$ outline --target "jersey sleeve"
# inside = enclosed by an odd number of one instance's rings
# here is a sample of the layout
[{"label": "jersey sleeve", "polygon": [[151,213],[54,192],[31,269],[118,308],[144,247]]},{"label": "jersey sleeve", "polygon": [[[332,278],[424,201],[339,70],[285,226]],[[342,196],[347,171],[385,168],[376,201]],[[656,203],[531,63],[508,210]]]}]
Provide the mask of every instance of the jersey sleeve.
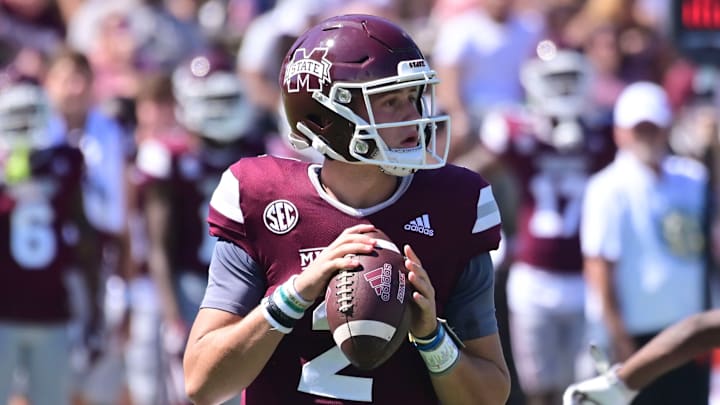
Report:
[{"label": "jersey sleeve", "polygon": [[477,198],[475,221],[472,230],[472,234],[481,234],[485,233],[490,235],[495,242],[495,246],[491,250],[496,249],[500,239],[500,232],[499,227],[501,223],[501,218],[498,206],[493,193],[491,186],[488,184],[481,188]]},{"label": "jersey sleeve", "polygon": [[581,246],[583,255],[587,257],[598,257],[613,261],[619,258],[621,251],[621,236],[620,232],[621,212],[621,199],[615,198],[612,193],[612,188],[608,186],[608,172],[602,172],[589,180],[584,197],[581,224]]},{"label": "jersey sleeve", "polygon": [[245,216],[241,206],[241,202],[240,183],[232,167],[226,170],[222,175],[218,185],[213,193],[210,201],[208,221],[210,234],[214,236],[229,240],[247,249],[251,248],[245,242],[246,233],[245,222]]},{"label": "jersey sleeve", "polygon": [[447,319],[449,324],[461,340],[467,340],[487,336],[498,332],[498,328],[495,314],[494,293],[494,276],[493,265],[489,253],[482,253],[471,260],[461,275],[447,305],[443,316]]},{"label": "jersey sleeve", "polygon": [[492,111],[487,114],[482,123],[479,134],[480,140],[483,146],[495,155],[502,155],[508,150],[510,143],[510,127],[504,114],[499,111]]},{"label": "jersey sleeve", "polygon": [[257,264],[242,248],[227,240],[221,239],[216,243],[209,269],[209,281],[203,300],[200,307],[218,309],[241,316],[245,316],[258,305],[266,290],[266,281],[260,268]]},{"label": "jersey sleeve", "polygon": [[466,176],[464,181],[455,183],[451,176],[447,178],[447,183],[446,196],[454,195],[453,199],[459,204],[453,209],[449,219],[450,227],[458,235],[457,244],[451,248],[459,248],[462,253],[458,257],[463,266],[472,258],[480,254],[498,249],[501,237],[501,218],[499,208],[493,194],[491,185],[476,173],[468,171],[459,175]]},{"label": "jersey sleeve", "polygon": [[154,140],[148,140],[139,145],[136,160],[136,166],[139,172],[144,176],[156,179],[167,179],[171,176],[172,170],[172,152],[161,143]]}]

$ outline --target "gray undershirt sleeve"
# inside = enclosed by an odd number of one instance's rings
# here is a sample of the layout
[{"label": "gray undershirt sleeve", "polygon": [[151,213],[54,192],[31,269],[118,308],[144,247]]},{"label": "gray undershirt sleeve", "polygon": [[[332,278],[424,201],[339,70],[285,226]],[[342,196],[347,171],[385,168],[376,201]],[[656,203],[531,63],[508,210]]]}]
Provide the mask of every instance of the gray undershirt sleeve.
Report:
[{"label": "gray undershirt sleeve", "polygon": [[259,304],[267,288],[263,271],[255,261],[239,246],[231,242],[221,239],[216,242],[209,269],[209,279],[204,298],[200,306],[202,308],[212,308],[226,311],[241,316],[245,316]]},{"label": "gray undershirt sleeve", "polygon": [[489,253],[482,253],[471,260],[461,275],[446,307],[445,312],[441,317],[446,318],[449,324],[461,340],[468,340],[495,334],[498,330],[497,321],[495,316],[494,293],[494,268]]}]

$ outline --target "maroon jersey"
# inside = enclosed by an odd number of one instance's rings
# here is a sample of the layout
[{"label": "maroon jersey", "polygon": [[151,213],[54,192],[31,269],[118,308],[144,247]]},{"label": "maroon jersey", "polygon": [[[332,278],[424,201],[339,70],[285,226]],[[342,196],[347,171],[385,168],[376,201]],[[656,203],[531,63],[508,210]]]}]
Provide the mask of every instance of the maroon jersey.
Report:
[{"label": "maroon jersey", "polygon": [[138,175],[138,203],[142,208],[144,196],[154,187],[163,187],[163,192],[169,192],[168,200],[171,204],[169,241],[171,268],[175,270],[188,271],[206,274],[216,239],[209,234],[207,221],[209,201],[225,169],[240,157],[259,153],[258,148],[245,145],[227,146],[220,148],[192,148],[185,142],[179,142],[168,139],[154,139],[145,142],[139,146],[137,163]]},{"label": "maroon jersey", "polygon": [[65,146],[33,152],[30,157],[30,175],[28,179],[11,185],[0,181],[0,242],[0,261],[2,269],[0,273],[0,320],[39,322],[59,322],[69,319],[69,299],[63,280],[63,272],[74,263],[73,249],[77,234],[74,217],[79,210],[77,196],[81,182],[83,167],[83,157],[79,150]]},{"label": "maroon jersey", "polygon": [[579,227],[583,195],[589,176],[609,163],[614,156],[615,148],[609,126],[590,127],[579,122],[582,133],[581,139],[574,146],[562,148],[544,140],[538,133],[549,133],[552,129],[551,123],[542,117],[533,116],[523,111],[512,114],[498,114],[487,117],[482,136],[484,144],[501,158],[516,176],[520,189],[517,243],[514,255],[516,260],[552,271],[578,273],[583,268],[579,237]]},{"label": "maroon jersey", "polygon": [[[325,195],[317,176],[318,166],[287,159],[261,157],[241,160],[226,171],[211,201],[209,220],[211,233],[238,244],[264,269],[268,286],[267,295],[292,275],[300,272],[347,227],[362,223],[371,223],[383,231],[399,246],[410,244],[418,254],[435,287],[438,313],[442,313],[459,277],[472,257],[497,248],[500,238],[500,218],[490,186],[474,172],[453,166],[419,172],[402,180],[395,194],[386,202],[370,209],[358,210],[345,206]],[[323,303],[316,303],[281,342],[261,373],[245,392],[246,404],[349,404],[371,401],[384,404],[397,403],[434,404],[438,402],[424,363],[413,346],[406,341],[389,361],[373,371],[360,371],[351,366],[335,344],[329,331]]]}]

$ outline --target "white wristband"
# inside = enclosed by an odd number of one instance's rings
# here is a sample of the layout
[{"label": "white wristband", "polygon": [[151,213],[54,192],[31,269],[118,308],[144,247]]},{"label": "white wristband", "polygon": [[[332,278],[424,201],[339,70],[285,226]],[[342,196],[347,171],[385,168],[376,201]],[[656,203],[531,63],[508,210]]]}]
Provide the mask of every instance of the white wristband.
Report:
[{"label": "white wristband", "polygon": [[287,279],[289,280],[282,284],[290,298],[295,304],[304,309],[306,309],[312,305],[313,301],[307,300],[299,294],[295,288],[294,283],[295,279],[299,276],[296,274]]},{"label": "white wristband", "polygon": [[286,315],[296,320],[298,320],[303,317],[305,311],[312,303],[311,301],[307,301],[301,296],[297,292],[294,287],[294,281],[297,275],[293,275],[285,282],[276,288],[272,295],[275,305]]},{"label": "white wristband", "polygon": [[441,341],[430,350],[423,350],[419,348],[419,353],[423,359],[430,373],[436,375],[443,374],[453,368],[459,358],[460,353],[456,344],[448,336],[444,329],[444,325],[440,325],[437,333],[442,334]]},{"label": "white wristband", "polygon": [[283,285],[279,285],[276,289],[273,294],[273,298],[276,305],[281,309],[283,313],[292,318],[297,320],[301,318],[304,314],[304,310],[296,306],[290,298],[285,290]]}]

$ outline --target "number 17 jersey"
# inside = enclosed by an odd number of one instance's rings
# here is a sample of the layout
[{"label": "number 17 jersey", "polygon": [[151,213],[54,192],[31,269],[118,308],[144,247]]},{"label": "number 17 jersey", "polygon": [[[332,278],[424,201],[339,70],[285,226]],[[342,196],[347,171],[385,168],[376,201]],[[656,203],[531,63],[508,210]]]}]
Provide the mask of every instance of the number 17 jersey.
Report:
[{"label": "number 17 jersey", "polygon": [[615,150],[611,134],[611,128],[605,125],[588,126],[581,121],[577,122],[578,128],[582,133],[576,145],[564,148],[549,142],[547,133],[553,131],[547,118],[522,110],[509,112],[494,112],[486,118],[481,137],[483,144],[503,162],[504,167],[509,168],[517,180],[519,188],[518,226],[514,259],[546,270],[561,273],[579,273],[582,267],[579,233],[582,203],[587,182],[589,176],[609,163],[614,156]]}]

